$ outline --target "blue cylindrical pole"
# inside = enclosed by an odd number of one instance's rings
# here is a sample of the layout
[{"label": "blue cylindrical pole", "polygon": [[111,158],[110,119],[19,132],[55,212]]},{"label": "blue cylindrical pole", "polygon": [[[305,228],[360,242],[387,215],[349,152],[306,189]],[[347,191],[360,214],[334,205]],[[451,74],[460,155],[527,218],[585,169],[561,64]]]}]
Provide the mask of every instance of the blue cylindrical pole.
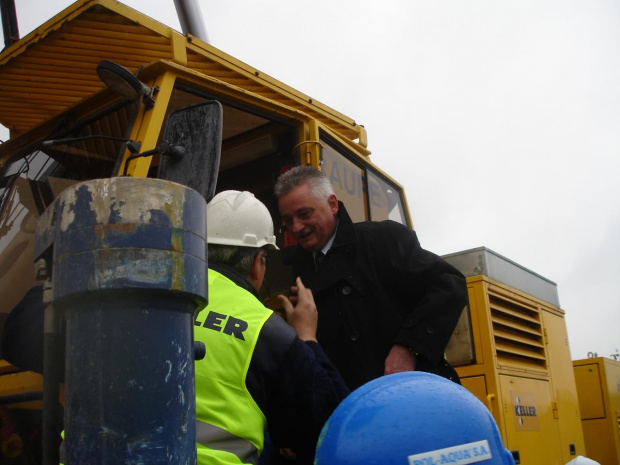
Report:
[{"label": "blue cylindrical pole", "polygon": [[64,313],[66,321],[65,431],[65,464],[194,464],[196,459],[193,326],[195,309],[207,298],[206,227],[206,202],[200,194],[180,184],[154,179],[119,177],[84,182],[65,190],[43,216],[37,230],[37,251],[53,249],[52,287],[54,307]]}]

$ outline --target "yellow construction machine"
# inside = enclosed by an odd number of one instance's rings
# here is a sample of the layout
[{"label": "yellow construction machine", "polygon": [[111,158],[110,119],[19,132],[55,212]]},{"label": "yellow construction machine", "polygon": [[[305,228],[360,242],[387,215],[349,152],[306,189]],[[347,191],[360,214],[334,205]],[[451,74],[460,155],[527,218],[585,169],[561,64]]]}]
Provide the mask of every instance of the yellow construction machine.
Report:
[{"label": "yellow construction machine", "polygon": [[[56,443],[47,432],[62,428],[61,404],[76,406],[75,395],[62,395],[62,362],[50,355],[62,346],[62,320],[53,309],[74,301],[94,282],[108,290],[124,280],[140,280],[140,287],[164,286],[157,291],[202,300],[206,290],[169,278],[159,267],[163,261],[175,270],[201,266],[178,247],[179,229],[173,229],[171,243],[164,252],[150,248],[160,232],[139,235],[146,226],[115,222],[102,226],[88,221],[105,209],[116,212],[124,201],[113,205],[98,205],[94,192],[111,191],[128,194],[137,203],[161,197],[163,203],[155,207],[167,225],[179,223],[184,231],[186,219],[172,212],[166,199],[178,196],[181,208],[201,208],[199,199],[169,186],[187,186],[207,200],[218,190],[249,190],[267,205],[276,223],[280,219],[272,190],[278,174],[291,165],[312,165],[325,170],[354,221],[391,219],[413,228],[402,186],[370,161],[366,130],[349,117],[210,45],[191,29],[180,33],[114,0],[79,0],[23,38],[9,37],[0,57],[0,123],[10,130],[10,138],[0,145],[0,330],[16,316],[14,308],[46,313],[44,325],[31,330],[32,337],[22,341],[24,367],[0,361],[0,463],[54,463]],[[468,275],[469,303],[447,353],[466,386],[488,406],[517,462],[528,465],[564,464],[578,455],[587,455],[564,318],[555,285],[485,248],[445,257]],[[145,279],[129,261],[112,262],[105,247],[117,247],[119,241],[137,241],[144,252],[134,256],[150,274]],[[288,290],[291,276],[274,253],[265,288],[273,295]],[[66,298],[57,305],[50,293],[50,282],[59,279],[50,262],[68,272],[68,279],[57,287]],[[84,207],[85,229],[71,228],[77,208]],[[54,369],[42,369],[43,361],[36,355],[44,347]],[[32,309],[23,303],[34,295],[45,304]],[[110,268],[92,268],[94,255]],[[285,233],[278,233],[279,246],[289,245]],[[85,379],[93,367],[80,360]],[[80,326],[66,322],[75,338]],[[85,352],[96,344],[83,341]],[[117,242],[102,242],[103,235]],[[79,324],[92,324],[88,317]]]}]

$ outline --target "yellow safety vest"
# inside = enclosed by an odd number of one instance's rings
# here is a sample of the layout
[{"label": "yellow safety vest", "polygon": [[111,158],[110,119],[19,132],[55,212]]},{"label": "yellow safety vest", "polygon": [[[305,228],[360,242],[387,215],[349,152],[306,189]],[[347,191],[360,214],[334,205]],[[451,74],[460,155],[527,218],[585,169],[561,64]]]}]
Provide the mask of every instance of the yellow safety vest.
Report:
[{"label": "yellow safety vest", "polygon": [[206,354],[204,359],[195,362],[196,390],[197,465],[256,464],[263,449],[266,419],[246,388],[245,380],[252,356],[261,328],[273,312],[263,306],[256,297],[216,271],[208,269],[209,303],[200,311],[196,319],[194,329],[194,340],[205,342]]}]

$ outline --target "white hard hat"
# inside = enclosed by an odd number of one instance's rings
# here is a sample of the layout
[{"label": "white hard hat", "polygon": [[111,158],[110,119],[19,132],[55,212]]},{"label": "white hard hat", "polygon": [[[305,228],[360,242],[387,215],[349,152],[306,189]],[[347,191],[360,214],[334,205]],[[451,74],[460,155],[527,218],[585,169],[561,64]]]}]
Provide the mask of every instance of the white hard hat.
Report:
[{"label": "white hard hat", "polygon": [[239,191],[229,190],[218,193],[207,205],[207,243],[237,246],[259,248],[267,245],[278,250],[276,245],[272,218],[266,206],[251,193],[246,191]]},{"label": "white hard hat", "polygon": [[577,456],[577,457],[567,463],[566,465],[600,465],[599,462],[593,460],[582,456]]}]

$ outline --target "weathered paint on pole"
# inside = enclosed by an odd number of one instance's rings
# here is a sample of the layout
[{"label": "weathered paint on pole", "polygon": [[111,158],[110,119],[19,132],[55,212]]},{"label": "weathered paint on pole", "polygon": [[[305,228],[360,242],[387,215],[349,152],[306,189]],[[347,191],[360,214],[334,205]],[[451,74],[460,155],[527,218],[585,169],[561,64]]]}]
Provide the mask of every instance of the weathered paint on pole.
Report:
[{"label": "weathered paint on pole", "polygon": [[83,182],[64,191],[41,218],[37,228],[36,256],[44,256],[53,249],[53,306],[63,311],[66,321],[65,464],[194,464],[196,459],[193,322],[197,304],[207,302],[206,202],[200,194],[182,185],[157,179],[118,177]]}]

